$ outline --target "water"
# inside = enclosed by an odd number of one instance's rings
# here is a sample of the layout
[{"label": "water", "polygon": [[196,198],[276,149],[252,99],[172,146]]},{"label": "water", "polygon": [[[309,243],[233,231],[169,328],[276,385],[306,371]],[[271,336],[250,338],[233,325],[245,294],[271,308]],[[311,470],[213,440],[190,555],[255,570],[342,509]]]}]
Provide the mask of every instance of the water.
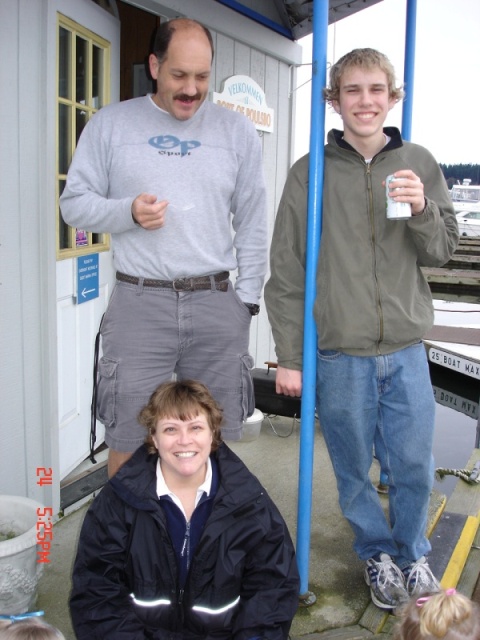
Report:
[{"label": "water", "polygon": [[[436,467],[447,468],[464,469],[477,442],[477,424],[479,416],[480,381],[430,363],[430,372],[436,400],[436,410],[435,431],[433,452]],[[457,481],[464,482],[453,476],[447,476],[442,480],[435,480],[435,489],[449,497],[452,493]]]}]

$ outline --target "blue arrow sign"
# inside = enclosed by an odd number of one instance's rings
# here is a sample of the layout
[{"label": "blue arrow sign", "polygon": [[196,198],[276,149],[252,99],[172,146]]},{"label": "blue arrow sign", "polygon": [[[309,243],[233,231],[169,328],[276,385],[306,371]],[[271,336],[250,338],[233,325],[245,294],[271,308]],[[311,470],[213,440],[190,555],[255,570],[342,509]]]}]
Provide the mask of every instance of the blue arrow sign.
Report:
[{"label": "blue arrow sign", "polygon": [[99,257],[98,253],[77,257],[77,304],[80,304],[89,300],[99,297]]}]

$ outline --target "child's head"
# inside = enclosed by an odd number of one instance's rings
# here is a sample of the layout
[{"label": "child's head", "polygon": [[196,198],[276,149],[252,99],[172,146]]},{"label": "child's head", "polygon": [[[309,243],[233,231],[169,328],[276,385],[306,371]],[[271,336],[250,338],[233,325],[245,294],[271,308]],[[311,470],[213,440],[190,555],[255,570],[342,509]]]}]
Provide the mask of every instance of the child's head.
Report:
[{"label": "child's head", "polygon": [[454,589],[449,589],[413,600],[401,611],[401,619],[394,635],[394,640],[478,640],[480,636],[480,607],[465,596],[459,593]]},{"label": "child's head", "polygon": [[0,640],[65,640],[64,636],[58,629],[47,623],[36,618],[29,618],[16,621],[9,620],[9,621],[0,620]]},{"label": "child's head", "polygon": [[395,72],[393,66],[387,57],[383,54],[371,48],[360,48],[355,49],[341,57],[330,69],[330,78],[329,87],[324,89],[324,98],[330,103],[333,101],[339,101],[341,80],[346,71],[356,67],[369,71],[378,68],[386,74],[389,94],[389,98],[394,99],[397,103],[403,96],[403,90],[401,86],[395,87]]}]

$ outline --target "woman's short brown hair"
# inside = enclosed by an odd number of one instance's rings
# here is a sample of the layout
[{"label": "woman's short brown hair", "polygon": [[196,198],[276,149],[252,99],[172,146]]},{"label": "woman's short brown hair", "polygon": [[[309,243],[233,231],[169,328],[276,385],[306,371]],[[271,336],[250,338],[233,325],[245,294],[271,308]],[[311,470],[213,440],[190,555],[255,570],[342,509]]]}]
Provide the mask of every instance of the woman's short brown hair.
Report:
[{"label": "woman's short brown hair", "polygon": [[212,433],[212,451],[216,450],[221,442],[220,428],[223,418],[223,411],[210,393],[207,387],[198,381],[190,380],[181,380],[161,384],[152,394],[148,403],[140,413],[138,418],[140,423],[147,428],[148,432],[145,442],[148,448],[149,453],[157,453],[152,437],[156,430],[158,421],[163,418],[171,418],[184,421],[193,419],[201,413],[205,414]]}]

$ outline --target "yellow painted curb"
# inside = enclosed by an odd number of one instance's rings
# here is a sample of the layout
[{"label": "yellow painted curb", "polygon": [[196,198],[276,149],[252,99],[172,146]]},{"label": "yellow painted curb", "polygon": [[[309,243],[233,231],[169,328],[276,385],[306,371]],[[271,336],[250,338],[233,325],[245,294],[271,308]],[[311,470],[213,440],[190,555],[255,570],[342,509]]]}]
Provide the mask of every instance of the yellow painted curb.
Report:
[{"label": "yellow painted curb", "polygon": [[449,561],[441,580],[441,587],[446,588],[456,587],[464,567],[480,523],[480,511],[476,517],[468,516],[461,534]]},{"label": "yellow painted curb", "polygon": [[429,524],[426,534],[428,538],[430,537],[442,515],[447,503],[447,499],[446,496],[443,496],[439,505],[436,511],[435,516]]}]

